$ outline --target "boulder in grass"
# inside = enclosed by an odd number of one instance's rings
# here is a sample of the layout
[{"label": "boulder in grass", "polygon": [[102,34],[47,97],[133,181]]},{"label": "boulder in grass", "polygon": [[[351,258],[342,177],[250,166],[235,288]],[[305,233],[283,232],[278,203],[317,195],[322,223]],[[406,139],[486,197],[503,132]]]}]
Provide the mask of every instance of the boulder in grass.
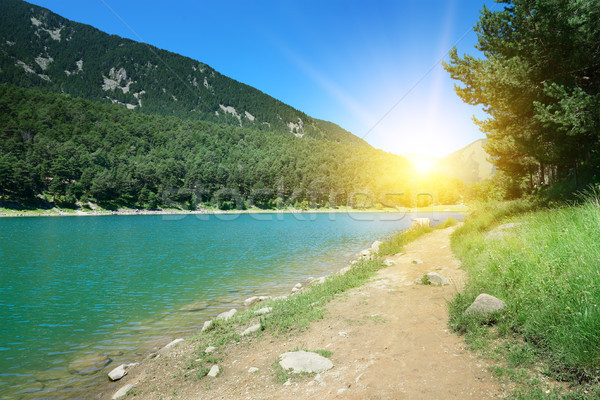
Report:
[{"label": "boulder in grass", "polygon": [[213,321],[211,320],[207,321],[205,321],[201,330],[201,332],[203,332],[210,329],[212,327],[213,323]]},{"label": "boulder in grass", "polygon": [[258,331],[261,329],[261,324],[256,324],[254,325],[253,325],[244,330],[241,334],[241,336],[246,336]]},{"label": "boulder in grass", "polygon": [[259,297],[257,296],[253,296],[245,300],[244,301],[244,306],[247,307],[248,307],[259,301]]},{"label": "boulder in grass", "polygon": [[484,293],[479,295],[471,305],[464,311],[464,315],[474,315],[486,317],[495,312],[502,311],[506,306],[505,302],[493,296]]},{"label": "boulder in grass", "polygon": [[297,351],[293,352],[287,352],[280,355],[279,359],[279,363],[282,368],[287,371],[291,370],[292,373],[299,373],[303,372],[310,373],[319,373],[333,368],[333,363],[328,359],[316,353],[303,351]]}]

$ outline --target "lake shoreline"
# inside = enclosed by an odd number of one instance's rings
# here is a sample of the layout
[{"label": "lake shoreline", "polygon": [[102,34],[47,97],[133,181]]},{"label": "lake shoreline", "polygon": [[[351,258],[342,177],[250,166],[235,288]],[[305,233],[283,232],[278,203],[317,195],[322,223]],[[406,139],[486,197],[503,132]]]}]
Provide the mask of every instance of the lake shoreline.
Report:
[{"label": "lake shoreline", "polygon": [[151,215],[183,216],[194,215],[219,215],[252,214],[322,214],[333,213],[337,214],[342,213],[415,213],[438,212],[468,212],[468,207],[464,205],[441,205],[437,206],[416,208],[404,208],[404,207],[380,209],[372,208],[359,209],[349,208],[325,208],[302,210],[304,209],[291,209],[269,210],[258,209],[242,210],[223,210],[205,209],[193,210],[165,209],[150,210],[142,209],[95,210],[85,211],[68,209],[67,211],[56,208],[50,209],[17,210],[15,209],[0,209],[0,218],[27,217],[77,217],[100,216],[118,216]]}]

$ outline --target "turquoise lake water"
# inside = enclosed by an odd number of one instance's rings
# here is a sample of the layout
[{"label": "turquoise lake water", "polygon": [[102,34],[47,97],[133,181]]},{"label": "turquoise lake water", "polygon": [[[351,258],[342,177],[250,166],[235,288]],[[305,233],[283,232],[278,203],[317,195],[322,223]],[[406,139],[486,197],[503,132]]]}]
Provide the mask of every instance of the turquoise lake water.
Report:
[{"label": "turquoise lake water", "polygon": [[[287,294],[294,284],[310,276],[319,277],[339,269],[374,241],[410,226],[415,217],[429,217],[435,225],[450,216],[460,220],[463,215],[451,213],[394,214],[390,213],[251,214],[156,216],[38,217],[0,219],[0,399],[69,398],[90,398],[109,383],[105,374],[121,362],[136,360],[175,337],[194,334],[204,322],[223,310],[241,306],[244,299],[255,294]],[[73,361],[94,357],[105,361],[81,371]]]}]

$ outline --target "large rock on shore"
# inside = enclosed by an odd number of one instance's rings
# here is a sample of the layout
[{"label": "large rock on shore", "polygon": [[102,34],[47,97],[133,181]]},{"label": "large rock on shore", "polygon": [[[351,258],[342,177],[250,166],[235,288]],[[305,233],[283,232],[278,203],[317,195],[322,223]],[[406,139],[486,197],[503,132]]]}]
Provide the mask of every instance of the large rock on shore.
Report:
[{"label": "large rock on shore", "polygon": [[303,351],[298,351],[294,352],[288,352],[284,353],[279,356],[279,363],[282,368],[287,371],[291,369],[291,372],[296,373],[306,372],[309,373],[319,373],[333,368],[333,363],[328,359],[316,353]]},{"label": "large rock on shore", "polygon": [[493,296],[484,293],[479,295],[471,305],[465,310],[464,315],[470,315],[487,316],[495,312],[503,310],[506,306],[505,302]]},{"label": "large rock on shore", "polygon": [[134,388],[134,385],[132,384],[127,384],[121,388],[112,396],[112,400],[117,400],[122,398],[126,396],[129,391]]},{"label": "large rock on shore", "polygon": [[383,243],[380,241],[376,241],[372,244],[371,248],[371,252],[374,253],[378,253],[380,248],[380,245]]},{"label": "large rock on shore", "polygon": [[138,365],[138,363],[128,363],[126,364],[122,364],[115,368],[111,371],[109,372],[108,376],[111,381],[116,381],[124,377],[128,372],[127,370],[132,367],[134,367]]}]

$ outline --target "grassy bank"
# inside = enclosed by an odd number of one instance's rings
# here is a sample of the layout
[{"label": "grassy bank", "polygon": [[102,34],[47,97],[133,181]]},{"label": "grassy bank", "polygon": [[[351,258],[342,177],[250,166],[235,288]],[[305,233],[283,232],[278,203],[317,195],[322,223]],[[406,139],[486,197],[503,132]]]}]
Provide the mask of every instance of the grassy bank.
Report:
[{"label": "grassy bank", "polygon": [[[600,398],[599,378],[600,372],[600,209],[597,196],[588,196],[581,205],[539,210],[528,201],[487,204],[473,212],[452,236],[452,246],[469,274],[469,280],[463,291],[450,302],[451,328],[467,335],[467,341],[475,348],[488,350],[488,354],[501,360],[506,368],[500,367],[494,372],[511,380],[532,385],[529,389],[515,391],[515,398]],[[480,293],[487,293],[506,301],[507,309],[486,324],[462,313]],[[541,383],[546,377],[567,383],[561,390]],[[495,227],[510,222],[520,224],[499,234],[489,234]],[[536,369],[542,373],[538,375],[527,373]]]}]

